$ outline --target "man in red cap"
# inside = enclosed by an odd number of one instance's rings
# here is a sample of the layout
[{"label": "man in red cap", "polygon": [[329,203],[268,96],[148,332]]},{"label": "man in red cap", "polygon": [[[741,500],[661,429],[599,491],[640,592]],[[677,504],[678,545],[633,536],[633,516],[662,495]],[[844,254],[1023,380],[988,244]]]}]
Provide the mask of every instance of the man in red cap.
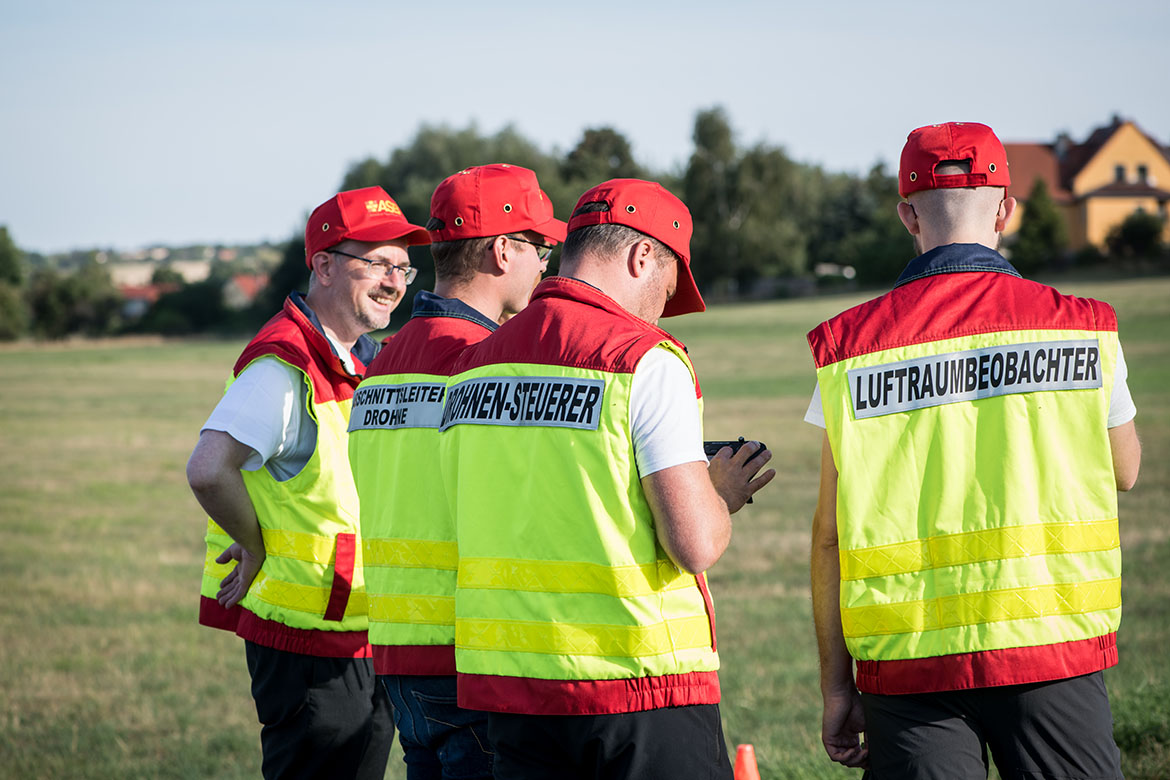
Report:
[{"label": "man in red cap", "polygon": [[990,128],[978,123],[946,123],[912,131],[900,158],[898,211],[920,254],[905,269],[891,292],[827,320],[809,333],[819,384],[805,419],[825,429],[811,559],[814,614],[820,652],[824,747],[832,759],[848,766],[869,766],[872,778],[984,778],[988,748],[1002,777],[1121,778],[1102,670],[1117,663],[1116,633],[1120,618],[1120,558],[1116,491],[1133,487],[1141,457],[1114,311],[1106,304],[1024,280],[997,251],[1002,232],[1015,207],[1004,148]]},{"label": "man in red cap", "polygon": [[305,231],[306,261],[311,271],[308,293],[291,292],[283,307],[242,351],[226,393],[207,421],[186,469],[190,486],[209,517],[200,622],[243,637],[261,731],[264,777],[382,778],[394,731],[384,690],[376,684],[368,641],[357,498],[347,459],[347,428],[351,397],[379,346],[366,333],[385,327],[417,271],[411,267],[406,247],[430,242],[426,230],[407,221],[397,203],[378,186],[339,193],[312,212]]},{"label": "man in red cap", "polygon": [[439,435],[445,488],[456,518],[458,573],[455,601],[455,656],[460,706],[487,711],[497,778],[640,778],[732,777],[720,721],[714,612],[704,573],[720,557],[730,540],[730,516],[775,474],[754,475],[771,455],[752,443],[734,455],[726,448],[708,464],[702,447],[700,391],[684,347],[656,324],[660,317],[703,311],[704,305],[690,272],[691,217],[685,205],[657,183],[623,178],[586,191],[570,218],[558,276],[541,282],[528,307],[459,357],[448,382]]},{"label": "man in red cap", "polygon": [[465,348],[484,339],[503,321],[523,309],[546,268],[551,247],[565,240],[566,224],[553,216],[553,206],[531,170],[515,165],[497,164],[467,168],[443,180],[433,194],[428,226],[437,279],[434,293],[420,292],[414,298],[412,317],[376,357],[354,397],[350,425],[350,461],[361,504],[361,529],[366,551],[364,561],[375,672],[389,694],[410,780],[446,777],[491,779],[492,761],[484,713],[460,708],[456,704],[454,600],[457,557],[454,522],[445,500],[439,465],[438,430],[445,384],[453,362]]}]

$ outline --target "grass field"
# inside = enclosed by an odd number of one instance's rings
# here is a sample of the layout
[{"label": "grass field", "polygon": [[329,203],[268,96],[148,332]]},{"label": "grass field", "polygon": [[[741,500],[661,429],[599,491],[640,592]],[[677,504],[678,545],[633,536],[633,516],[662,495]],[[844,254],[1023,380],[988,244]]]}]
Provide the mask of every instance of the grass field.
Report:
[{"label": "grass field", "polygon": [[[239,639],[195,625],[204,518],[185,485],[184,465],[202,422],[222,392],[223,380],[243,343],[134,341],[0,348],[0,722],[0,778],[258,777],[258,728]],[[860,300],[856,295],[803,301],[723,307],[678,321],[675,332],[689,345],[703,383],[708,438],[758,437],[770,444],[780,476],[736,518],[732,547],[709,574],[718,608],[725,730],[730,743],[753,742],[764,778],[829,778],[861,775],[832,765],[819,746],[819,699],[808,584],[808,530],[815,497],[820,432],[801,421],[814,378],[803,334],[822,319]],[[1145,452],[1138,488],[1120,498],[1125,572],[1120,665],[1106,674],[1127,778],[1170,777],[1170,420],[1170,279],[1058,284],[1064,291],[1104,298],[1117,306]],[[405,777],[396,750],[386,777]]]}]

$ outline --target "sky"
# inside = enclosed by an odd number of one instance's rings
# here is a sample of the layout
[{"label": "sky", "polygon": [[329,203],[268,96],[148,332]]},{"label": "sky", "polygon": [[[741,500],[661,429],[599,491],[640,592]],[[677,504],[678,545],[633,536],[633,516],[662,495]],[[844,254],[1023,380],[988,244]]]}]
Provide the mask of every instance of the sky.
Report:
[{"label": "sky", "polygon": [[306,213],[335,192],[350,164],[371,156],[383,161],[427,123],[494,133],[509,124],[548,151],[572,149],[587,127],[613,126],[632,142],[636,159],[656,170],[681,170],[690,156],[695,112],[715,106],[725,108],[740,145],[781,145],[792,158],[834,171],[864,171],[882,160],[893,170],[909,130],[942,121],[980,121],[991,125],[1004,141],[1050,141],[1063,130],[1079,141],[1118,114],[1170,145],[1170,115],[1165,54],[1170,45],[1170,4],[1162,0],[1023,0],[1017,3],[836,1],[806,2],[500,2],[321,2],[245,0],[191,2],[0,0],[0,222],[25,251],[281,242],[303,229]]}]

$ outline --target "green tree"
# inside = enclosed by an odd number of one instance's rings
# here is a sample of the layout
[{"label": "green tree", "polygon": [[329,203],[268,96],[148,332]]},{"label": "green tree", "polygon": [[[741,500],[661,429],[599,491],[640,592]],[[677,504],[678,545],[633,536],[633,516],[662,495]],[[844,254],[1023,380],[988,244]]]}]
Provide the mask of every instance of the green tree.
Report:
[{"label": "green tree", "polygon": [[684,177],[682,198],[691,211],[694,227],[691,243],[692,269],[701,288],[708,288],[718,280],[730,276],[725,269],[738,266],[738,243],[734,241],[731,224],[735,198],[735,182],[738,157],[731,126],[723,107],[714,107],[697,113],[692,137],[695,148],[689,160]]},{"label": "green tree", "polygon": [[9,284],[19,288],[25,279],[23,254],[11,237],[7,227],[0,225],[0,282]]},{"label": "green tree", "polygon": [[1107,236],[1106,243],[1112,256],[1127,258],[1152,258],[1160,254],[1163,249],[1162,235],[1165,225],[1165,219],[1158,215],[1139,210],[1132,213],[1119,225],[1113,228]]},{"label": "green tree", "polygon": [[587,128],[577,145],[568,153],[560,166],[561,177],[567,182],[575,184],[583,191],[601,182],[615,178],[646,178],[646,171],[635,161],[630,143],[621,133],[611,127]]},{"label": "green tree", "polygon": [[160,265],[153,271],[151,279],[151,284],[158,285],[169,284],[180,285],[184,284],[184,280],[181,274],[170,266]]},{"label": "green tree", "polygon": [[[392,150],[386,162],[380,164],[370,159],[360,162],[346,173],[341,186],[345,190],[375,185],[383,187],[398,203],[409,221],[425,226],[429,218],[430,198],[437,184],[448,176],[470,166],[504,162],[520,165],[533,170],[551,199],[558,217],[565,220],[577,197],[560,177],[560,162],[555,156],[545,153],[510,126],[493,135],[481,135],[474,124],[460,130],[442,126],[423,125],[406,146]],[[406,298],[394,311],[390,327],[398,327],[409,318],[415,290],[433,288],[434,272],[429,250],[425,246],[410,248],[411,263],[419,269],[418,277],[408,290]]]},{"label": "green tree", "polygon": [[808,253],[806,227],[809,223],[811,202],[806,196],[808,171],[805,167],[792,161],[781,148],[760,144],[744,152],[735,167],[727,239],[737,246],[724,267],[725,274],[733,277],[741,289],[759,277],[790,277],[804,273],[808,264]]},{"label": "green tree", "polygon": [[23,335],[27,330],[27,311],[21,288],[7,282],[0,282],[0,341],[12,341]]},{"label": "green tree", "polygon": [[224,278],[213,274],[209,279],[183,286],[179,289],[161,296],[142,319],[137,329],[144,332],[172,335],[213,332],[227,333],[246,327],[226,309],[223,300]]},{"label": "green tree", "polygon": [[1030,274],[1057,261],[1067,251],[1068,241],[1066,224],[1051,196],[1043,179],[1036,178],[1023,208],[1019,230],[1011,247],[1011,262],[1023,273]]},{"label": "green tree", "polygon": [[26,293],[33,332],[44,338],[57,339],[77,333],[93,336],[113,334],[122,326],[120,315],[122,299],[112,282],[108,270],[91,256],[75,273],[63,274],[51,269],[40,269],[30,278]]},{"label": "green tree", "polygon": [[255,324],[260,325],[279,311],[289,293],[293,291],[307,292],[310,273],[306,262],[304,238],[299,235],[289,240],[285,247],[280,263],[273,271],[263,292],[257,296],[253,306],[252,319]]},{"label": "green tree", "polygon": [[811,260],[815,263],[830,263],[854,267],[859,282],[869,285],[891,285],[914,254],[913,242],[897,215],[898,192],[896,178],[885,170],[884,164],[878,163],[863,178],[848,174],[823,175],[823,196],[818,213],[813,219],[815,225],[810,247]]}]

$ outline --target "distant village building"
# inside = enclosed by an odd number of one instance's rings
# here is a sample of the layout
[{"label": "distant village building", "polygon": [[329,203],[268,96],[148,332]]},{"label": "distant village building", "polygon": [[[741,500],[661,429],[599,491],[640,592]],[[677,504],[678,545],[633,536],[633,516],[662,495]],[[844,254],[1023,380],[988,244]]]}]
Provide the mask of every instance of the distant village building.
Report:
[{"label": "distant village building", "polygon": [[1022,205],[1007,226],[1004,236],[1010,236],[1018,230],[1027,199],[1037,179],[1042,180],[1065,219],[1071,250],[1078,250],[1090,246],[1103,248],[1109,232],[1137,210],[1160,215],[1165,223],[1164,238],[1170,242],[1170,149],[1140,129],[1134,122],[1114,116],[1110,124],[1093,131],[1083,143],[1077,144],[1064,133],[1051,143],[1005,143],[1012,181],[1010,192]]},{"label": "distant village building", "polygon": [[267,284],[269,278],[267,274],[254,275],[250,274],[236,274],[226,283],[223,289],[223,299],[225,307],[231,310],[241,310],[250,306]]},{"label": "distant village building", "polygon": [[161,296],[179,290],[179,285],[175,283],[161,283],[163,284],[121,285],[118,288],[123,300],[121,311],[123,318],[129,321],[134,321],[142,317]]}]

